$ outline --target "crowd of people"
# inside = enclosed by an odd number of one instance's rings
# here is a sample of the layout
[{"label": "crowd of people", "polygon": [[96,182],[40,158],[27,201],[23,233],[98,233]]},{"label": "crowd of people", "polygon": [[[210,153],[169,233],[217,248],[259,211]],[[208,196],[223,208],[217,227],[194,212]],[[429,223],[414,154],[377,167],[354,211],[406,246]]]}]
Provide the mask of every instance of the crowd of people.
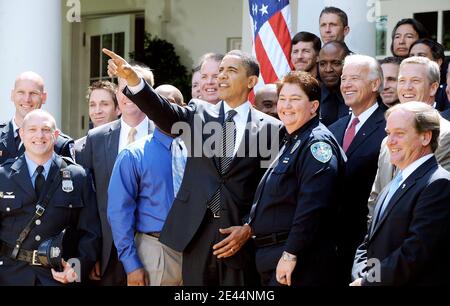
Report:
[{"label": "crowd of people", "polygon": [[430,38],[424,26],[413,18],[399,20],[392,32],[391,56],[378,61],[370,56],[353,53],[344,40],[350,30],[346,13],[337,7],[325,7],[319,17],[320,38],[313,33],[299,32],[291,39],[291,71],[275,84],[261,86],[250,103],[249,96],[259,79],[259,62],[244,52],[235,49],[226,54],[206,53],[192,71],[192,99],[186,104],[182,93],[169,83],[156,87],[152,70],[141,63],[130,63],[110,50],[102,50],[109,57],[108,74],[118,80],[118,85],[108,81],[96,81],[86,90],[92,127],[84,138],[74,140],[59,131],[52,114],[40,109],[47,99],[43,78],[33,71],[17,75],[11,95],[16,110],[12,119],[0,127],[0,285],[58,285],[79,282],[87,286],[193,286],[297,286],[450,285],[446,276],[450,269],[450,206],[450,75],[445,59],[443,46]]}]

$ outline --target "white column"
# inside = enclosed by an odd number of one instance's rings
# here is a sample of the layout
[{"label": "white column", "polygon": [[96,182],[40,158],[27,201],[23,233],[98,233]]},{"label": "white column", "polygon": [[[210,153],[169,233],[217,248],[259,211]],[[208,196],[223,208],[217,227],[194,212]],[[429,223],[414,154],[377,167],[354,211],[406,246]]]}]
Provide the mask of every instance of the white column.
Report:
[{"label": "white column", "polygon": [[51,113],[56,120],[59,127],[61,123],[61,16],[61,0],[20,0],[8,1],[0,0],[0,75],[0,103],[1,107],[0,116],[0,121],[9,120],[13,116],[15,109],[10,97],[10,92],[13,87],[16,76],[25,71],[33,71],[44,77],[45,89],[48,93],[47,101],[43,108]]},{"label": "white column", "polygon": [[313,33],[320,37],[319,26],[319,19],[320,13],[325,6],[335,6],[345,11],[348,17],[350,31],[345,40],[350,49],[354,52],[371,56],[375,56],[375,42],[376,38],[375,33],[375,24],[374,20],[375,10],[375,5],[376,1],[372,0],[342,0],[338,1],[332,0],[298,0],[298,24],[295,33],[302,31],[308,31]]}]

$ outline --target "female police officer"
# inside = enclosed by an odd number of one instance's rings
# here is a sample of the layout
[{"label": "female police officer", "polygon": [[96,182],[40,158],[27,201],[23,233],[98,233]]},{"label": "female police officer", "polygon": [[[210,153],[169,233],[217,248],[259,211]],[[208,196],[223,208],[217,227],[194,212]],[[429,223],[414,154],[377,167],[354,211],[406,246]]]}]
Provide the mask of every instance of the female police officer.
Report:
[{"label": "female police officer", "polygon": [[267,171],[259,184],[248,220],[245,226],[221,229],[221,233],[231,233],[228,237],[214,246],[215,254],[220,258],[234,255],[251,236],[256,246],[256,264],[263,285],[316,285],[335,284],[335,250],[334,225],[338,208],[337,196],[339,179],[345,156],[331,132],[319,122],[318,113],[320,97],[320,88],[317,80],[307,73],[294,71],[284,77],[278,85],[279,99],[277,109],[279,117],[283,122],[287,131],[283,146],[276,160]]}]

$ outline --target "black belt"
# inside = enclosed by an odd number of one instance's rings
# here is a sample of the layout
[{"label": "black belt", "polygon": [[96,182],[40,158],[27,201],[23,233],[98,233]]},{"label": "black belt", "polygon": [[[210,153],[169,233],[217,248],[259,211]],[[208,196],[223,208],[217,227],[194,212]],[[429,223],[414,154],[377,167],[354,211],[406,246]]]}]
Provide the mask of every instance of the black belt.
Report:
[{"label": "black belt", "polygon": [[146,235],[151,236],[156,238],[160,238],[160,233],[158,232],[151,232],[147,233],[143,233]]},{"label": "black belt", "polygon": [[289,235],[289,232],[281,232],[277,233],[273,233],[269,235],[263,236],[256,236],[254,239],[254,243],[257,248],[260,248],[274,245],[278,244],[283,243],[288,240],[287,239]]},{"label": "black belt", "polygon": [[[37,254],[37,250],[33,250],[33,251],[28,250],[20,249],[16,258],[16,260],[23,261],[35,266],[40,266],[42,265],[39,260]],[[10,258],[11,255],[14,249],[13,247],[9,246],[4,243],[3,242],[0,248],[0,254],[3,256]]]}]

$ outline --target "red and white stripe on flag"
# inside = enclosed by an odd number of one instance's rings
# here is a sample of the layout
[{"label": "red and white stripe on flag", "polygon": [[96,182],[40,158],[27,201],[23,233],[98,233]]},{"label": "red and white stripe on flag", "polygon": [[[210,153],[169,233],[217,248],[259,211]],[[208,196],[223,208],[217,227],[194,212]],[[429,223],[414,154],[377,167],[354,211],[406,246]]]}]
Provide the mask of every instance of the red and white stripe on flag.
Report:
[{"label": "red and white stripe on flag", "polygon": [[[291,16],[289,0],[249,0],[250,15],[252,23],[253,41],[252,53],[258,61],[260,66],[260,74],[259,81],[254,89],[257,91],[259,87],[265,84],[275,83],[290,71],[292,70],[290,59],[291,39],[292,35],[290,27],[291,21]],[[249,99],[253,101],[253,94]]]}]

